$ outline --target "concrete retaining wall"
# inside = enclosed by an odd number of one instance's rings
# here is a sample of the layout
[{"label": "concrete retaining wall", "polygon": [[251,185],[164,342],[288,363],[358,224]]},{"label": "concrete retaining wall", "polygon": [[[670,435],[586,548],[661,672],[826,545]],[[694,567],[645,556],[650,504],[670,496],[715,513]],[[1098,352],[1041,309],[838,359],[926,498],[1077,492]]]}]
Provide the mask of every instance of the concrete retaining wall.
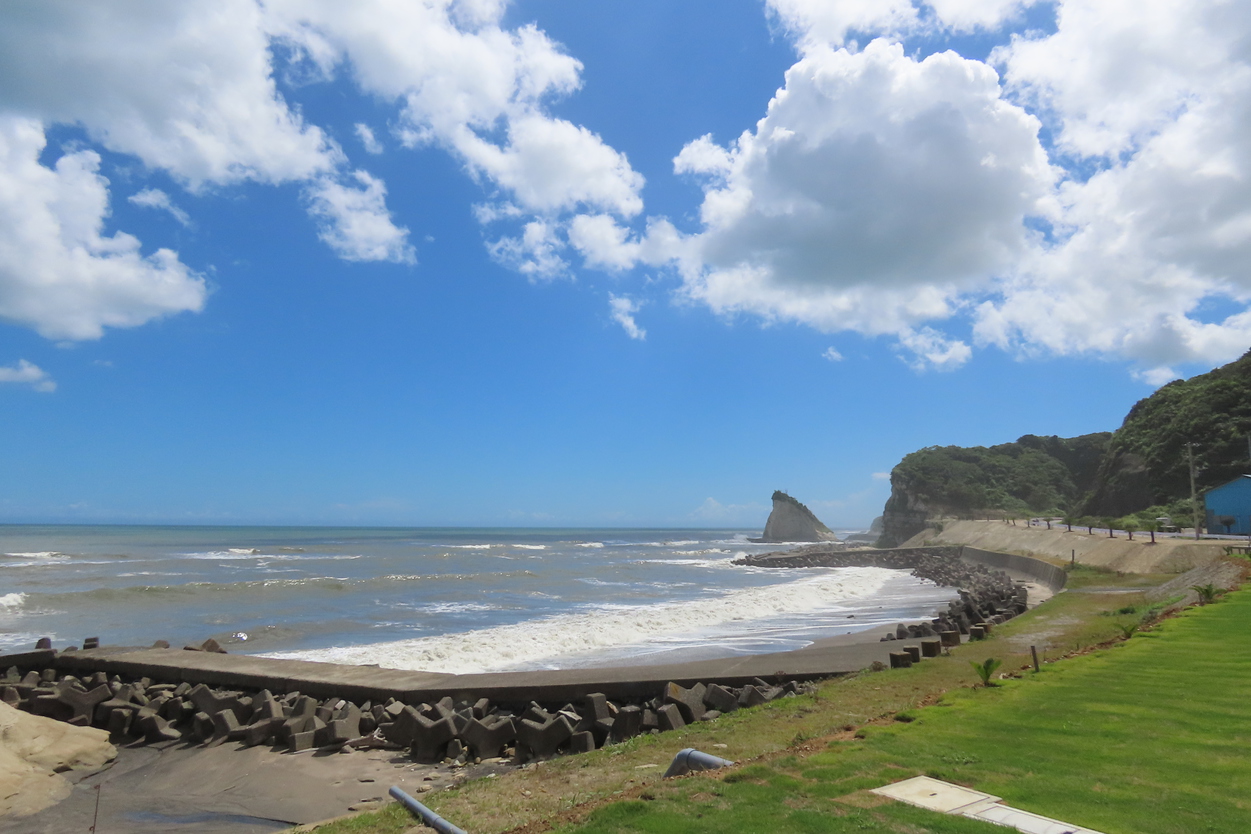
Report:
[{"label": "concrete retaining wall", "polygon": [[964,545],[1002,553],[1021,553],[1066,564],[1074,557],[1078,563],[1129,573],[1179,574],[1198,566],[1208,564],[1224,556],[1224,544],[1172,538],[1158,538],[1156,545],[1144,540],[1147,534],[1138,534],[1132,542],[1122,534],[1110,539],[1106,533],[1091,535],[1083,528],[1075,527],[1071,533],[1059,524],[1052,530],[1036,527],[1015,526],[999,521],[949,521],[940,532],[929,530],[915,536],[911,543]]},{"label": "concrete retaining wall", "polygon": [[961,551],[960,558],[992,568],[1030,576],[1048,587],[1053,593],[1064,589],[1067,579],[1067,573],[1061,568],[1047,562],[1027,556],[989,551],[965,545]]}]

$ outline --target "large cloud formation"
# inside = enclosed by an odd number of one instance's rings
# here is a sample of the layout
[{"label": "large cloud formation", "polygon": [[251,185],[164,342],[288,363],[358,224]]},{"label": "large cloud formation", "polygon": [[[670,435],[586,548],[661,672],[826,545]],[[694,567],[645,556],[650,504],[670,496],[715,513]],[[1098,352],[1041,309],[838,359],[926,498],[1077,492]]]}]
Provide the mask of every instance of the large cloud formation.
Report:
[{"label": "large cloud formation", "polygon": [[[797,57],[758,123],[730,141],[705,135],[676,150],[675,173],[702,184],[699,221],[686,229],[644,213],[641,174],[591,129],[551,115],[550,103],[579,89],[582,65],[534,25],[505,25],[506,0],[187,0],[93,4],[45,0],[6,4],[0,19],[0,317],[57,339],[83,339],[205,304],[205,281],[172,250],[151,250],[126,232],[105,233],[111,196],[98,151],[126,154],[194,194],[240,183],[296,184],[323,242],[345,260],[414,263],[416,251],[386,205],[387,185],[284,99],[279,78],[294,86],[341,78],[392,109],[388,146],[439,147],[454,156],[487,193],[475,210],[494,258],[536,281],[568,273],[571,251],[590,269],[623,275],[640,264],[673,270],[679,299],[717,312],[891,338],[915,367],[956,368],[979,346],[1031,354],[1106,356],[1127,361],[1148,381],[1165,381],[1178,363],[1218,363],[1238,355],[1251,340],[1251,8],[1224,0],[766,0],[770,22],[796,45]],[[924,48],[962,32],[999,45],[985,60]],[[80,126],[89,145],[47,148],[47,130],[55,124]],[[149,186],[132,198],[188,222],[174,198]],[[375,128],[361,123],[349,149],[388,153]],[[642,305],[653,283],[620,298]]]},{"label": "large cloud formation", "polygon": [[[364,93],[393,103],[403,144],[436,144],[456,155],[493,195],[493,213],[524,232],[491,245],[537,276],[560,273],[566,266],[530,229],[554,223],[576,207],[628,218],[640,212],[642,179],[623,156],[586,128],[547,115],[545,101],[577,89],[581,66],[532,25],[509,30],[502,24],[506,3],[493,0],[338,1],[324,0],[137,0],[120,4],[81,4],[67,0],[9,3],[0,14],[0,211],[8,221],[0,229],[0,317],[58,339],[96,339],[107,327],[130,327],[169,313],[199,310],[205,302],[205,281],[168,249],[143,256],[141,242],[129,234],[102,235],[111,197],[95,150],[69,147],[48,167],[45,131],[56,124],[78,125],[98,147],[136,158],[148,170],[165,172],[193,194],[244,182],[298,184],[321,239],[344,260],[414,263],[416,252],[386,206],[386,183],[350,163],[343,147],[284,100],[276,76],[299,86],[345,75]],[[176,208],[165,193],[146,189],[134,202],[171,211]],[[383,150],[368,125],[356,126],[370,154]]]},{"label": "large cloud formation", "polygon": [[1251,7],[1239,3],[1157,0],[1149,3],[1101,2],[1067,2],[1058,7],[1058,32],[1043,38],[1017,38],[993,57],[1003,66],[1009,93],[1043,113],[1056,132],[1055,155],[1097,169],[1088,179],[1073,174],[1057,191],[1062,207],[1055,242],[1033,252],[977,311],[976,336],[984,343],[1064,354],[1093,352],[1136,360],[1150,382],[1172,378],[1171,364],[1181,362],[1221,363],[1241,354],[1251,343],[1251,119]]},{"label": "large cloud formation", "polygon": [[[1054,175],[1037,138],[1039,121],[1001,98],[997,76],[991,68],[946,52],[918,61],[906,56],[900,45],[877,39],[860,52],[813,47],[788,73],[765,118],[727,149],[716,148],[707,136],[687,146],[674,162],[678,171],[707,176],[697,249],[703,268],[688,274],[686,292],[719,311],[747,310],[769,318],[790,318],[826,330],[851,329],[870,334],[895,333],[915,338],[912,327],[951,314],[954,300],[981,276],[998,272],[1016,262],[1030,246],[1024,218],[1044,214]],[[968,354],[941,350],[947,365]]]},{"label": "large cloud formation", "polygon": [[[699,227],[685,237],[653,219],[646,233],[600,219],[575,222],[570,238],[589,266],[622,270],[635,263],[673,263],[682,277],[681,295],[721,312],[800,322],[824,330],[892,335],[917,367],[955,368],[972,354],[970,343],[1024,354],[1095,355],[1126,359],[1151,383],[1171,379],[1175,362],[1227,362],[1251,345],[1251,127],[1251,7],[1219,0],[1058,0],[1053,32],[1013,31],[1037,0],[768,0],[770,13],[800,53],[757,126],[724,146],[706,135],[689,143],[675,158],[676,173],[701,177],[705,187]],[[946,52],[919,58],[909,38],[934,39],[972,30],[1002,43],[985,62]]]}]

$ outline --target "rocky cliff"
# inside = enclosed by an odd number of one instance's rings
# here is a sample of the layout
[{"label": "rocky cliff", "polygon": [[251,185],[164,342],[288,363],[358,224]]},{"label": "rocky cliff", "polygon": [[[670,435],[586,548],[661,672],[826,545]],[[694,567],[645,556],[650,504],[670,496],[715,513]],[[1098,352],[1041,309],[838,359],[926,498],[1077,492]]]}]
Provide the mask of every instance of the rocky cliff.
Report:
[{"label": "rocky cliff", "polygon": [[1105,432],[1071,438],[1024,436],[1013,442],[990,447],[929,447],[907,455],[891,472],[892,491],[883,513],[884,530],[879,546],[896,546],[924,528],[928,517],[937,515],[976,516],[985,513],[1007,513],[1023,515],[1066,513],[1083,501],[1092,488],[1101,461],[1112,434]]},{"label": "rocky cliff", "polygon": [[782,491],[775,491],[772,497],[773,507],[766,524],[763,537],[754,541],[773,543],[788,542],[830,542],[837,541],[835,534],[825,525],[802,503]]}]

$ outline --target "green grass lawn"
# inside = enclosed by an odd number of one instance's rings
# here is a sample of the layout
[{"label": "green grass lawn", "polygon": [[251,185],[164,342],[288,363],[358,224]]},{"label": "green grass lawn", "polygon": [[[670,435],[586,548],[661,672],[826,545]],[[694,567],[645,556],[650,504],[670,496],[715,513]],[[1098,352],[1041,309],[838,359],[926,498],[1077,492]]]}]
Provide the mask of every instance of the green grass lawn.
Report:
[{"label": "green grass lawn", "polygon": [[863,728],[856,738],[833,741],[813,755],[790,755],[716,775],[708,774],[653,785],[641,798],[606,805],[561,832],[840,832],[988,832],[1006,829],[911,808],[867,793],[869,788],[923,773],[1000,795],[1013,806],[1113,834],[1184,834],[1251,830],[1251,645],[1251,591],[1240,591],[1207,608],[1191,610],[1114,647],[1052,665],[996,688],[951,691],[935,706],[903,713],[912,721]]}]

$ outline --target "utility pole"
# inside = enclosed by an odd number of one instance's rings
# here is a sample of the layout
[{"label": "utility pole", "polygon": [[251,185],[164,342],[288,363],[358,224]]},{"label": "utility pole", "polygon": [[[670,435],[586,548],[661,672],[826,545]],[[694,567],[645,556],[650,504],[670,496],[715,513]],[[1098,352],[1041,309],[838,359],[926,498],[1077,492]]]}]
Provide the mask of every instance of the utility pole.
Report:
[{"label": "utility pole", "polygon": [[[1197,541],[1200,537],[1198,519],[1199,514],[1196,495],[1196,475],[1193,454],[1193,443],[1187,442],[1187,447],[1189,470],[1191,499],[1192,505],[1192,520],[1194,528],[1194,536]],[[1251,438],[1249,438],[1249,451],[1251,451]]]}]

